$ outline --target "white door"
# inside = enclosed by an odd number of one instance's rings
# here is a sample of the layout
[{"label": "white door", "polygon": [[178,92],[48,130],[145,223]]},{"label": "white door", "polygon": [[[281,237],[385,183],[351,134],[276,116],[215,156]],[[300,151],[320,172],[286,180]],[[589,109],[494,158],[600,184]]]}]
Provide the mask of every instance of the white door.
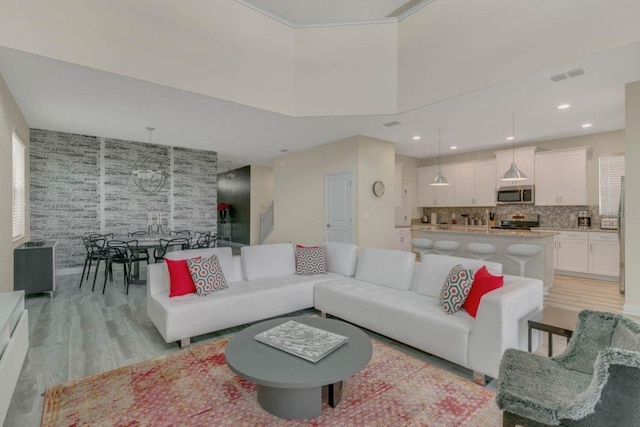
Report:
[{"label": "white door", "polygon": [[444,175],[455,186],[456,190],[454,193],[455,197],[455,206],[463,206],[465,207],[474,205],[474,163],[460,163],[455,166],[454,178]]},{"label": "white door", "polygon": [[352,219],[353,203],[353,172],[341,172],[325,175],[325,240],[335,242],[353,243],[353,223]]},{"label": "white door", "polygon": [[[495,187],[496,177],[496,160],[487,160],[487,161],[477,162],[475,163],[474,174],[474,189],[475,197],[474,204],[478,206],[496,206],[496,191]],[[456,192],[458,191],[458,186]]]}]

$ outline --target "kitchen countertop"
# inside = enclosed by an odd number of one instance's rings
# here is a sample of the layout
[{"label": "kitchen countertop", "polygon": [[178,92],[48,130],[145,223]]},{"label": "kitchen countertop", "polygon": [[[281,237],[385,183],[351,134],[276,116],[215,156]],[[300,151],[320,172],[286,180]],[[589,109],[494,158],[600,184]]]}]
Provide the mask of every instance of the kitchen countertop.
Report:
[{"label": "kitchen countertop", "polygon": [[[439,231],[462,232],[475,233],[482,232],[486,232],[486,225],[478,226],[450,225],[451,224],[439,224],[436,226],[426,223],[421,224],[412,224],[411,229],[415,231]],[[575,227],[539,227],[531,230],[531,233],[547,233],[552,232],[556,233],[565,231],[578,232],[618,233],[618,230],[602,229],[598,227],[593,227],[588,229]],[[497,229],[490,229],[490,233],[497,232],[502,232],[513,233],[513,230]],[[518,231],[518,233],[525,233],[522,231]]]},{"label": "kitchen countertop", "polygon": [[413,231],[421,231],[449,233],[481,234],[495,236],[506,236],[532,238],[541,238],[553,236],[559,233],[556,231],[524,231],[500,229],[491,229],[487,230],[486,226],[461,226],[455,225],[453,226],[445,224],[435,226],[423,224],[425,225],[415,225],[410,229]]}]

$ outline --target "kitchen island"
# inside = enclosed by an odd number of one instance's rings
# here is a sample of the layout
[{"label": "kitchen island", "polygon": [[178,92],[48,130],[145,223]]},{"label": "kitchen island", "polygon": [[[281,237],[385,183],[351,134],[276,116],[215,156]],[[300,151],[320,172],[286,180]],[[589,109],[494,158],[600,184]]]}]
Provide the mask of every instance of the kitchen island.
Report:
[{"label": "kitchen island", "polygon": [[541,247],[541,252],[526,264],[526,276],[539,279],[543,282],[545,295],[553,285],[554,272],[553,253],[553,239],[557,232],[551,231],[527,231],[496,229],[488,229],[484,226],[414,225],[412,229],[412,238],[427,238],[435,242],[443,240],[455,241],[461,244],[456,256],[473,258],[465,246],[470,243],[485,243],[494,245],[498,252],[492,257],[487,260],[503,264],[503,273],[513,275],[519,275],[519,264],[504,255],[508,247],[513,244],[531,244]]}]

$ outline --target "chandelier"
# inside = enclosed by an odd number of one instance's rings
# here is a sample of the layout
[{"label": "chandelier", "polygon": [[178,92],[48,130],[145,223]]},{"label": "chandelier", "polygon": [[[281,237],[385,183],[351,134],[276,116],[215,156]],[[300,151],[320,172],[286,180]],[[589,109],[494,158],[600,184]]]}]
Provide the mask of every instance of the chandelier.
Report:
[{"label": "chandelier", "polygon": [[[149,157],[145,157],[134,162],[132,173],[134,183],[140,190],[146,193],[154,194],[160,191],[166,184],[170,175],[164,168],[161,162],[156,159]],[[149,134],[149,142],[151,145],[151,134],[154,129],[153,127],[147,127]]]}]

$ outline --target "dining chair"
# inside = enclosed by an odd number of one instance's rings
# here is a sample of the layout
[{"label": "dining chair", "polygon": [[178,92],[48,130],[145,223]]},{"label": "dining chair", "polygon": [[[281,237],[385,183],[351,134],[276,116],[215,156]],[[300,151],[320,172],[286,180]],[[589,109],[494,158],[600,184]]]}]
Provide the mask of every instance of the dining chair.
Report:
[{"label": "dining chair", "polygon": [[191,246],[192,249],[199,248],[207,248],[212,247],[212,245],[215,241],[214,236],[209,232],[194,232],[195,242]]},{"label": "dining chair", "polygon": [[[150,261],[150,255],[147,248],[136,248],[134,253],[131,254],[137,259],[133,262],[146,261],[148,265]],[[136,231],[134,232],[129,232],[128,237],[132,238],[141,237],[145,237],[149,235],[146,231]]]},{"label": "dining chair", "polygon": [[107,261],[108,255],[106,245],[109,236],[100,234],[92,234],[82,238],[86,253],[79,289],[81,289],[82,283],[85,278],[85,270],[86,272],[86,280],[89,280],[90,271],[93,261],[96,261],[92,290],[93,291],[95,287],[100,261]]},{"label": "dining chair", "polygon": [[190,239],[183,237],[177,237],[179,238],[167,239],[159,239],[159,247],[154,250],[154,256],[156,263],[164,259],[164,256],[172,249],[179,246],[182,250],[190,248]]},{"label": "dining chair", "polygon": [[104,279],[103,290],[103,295],[105,292],[108,272],[111,276],[111,280],[113,280],[112,275],[112,267],[113,263],[123,264],[123,277],[126,288],[126,293],[128,293],[131,272],[132,252],[133,254],[130,244],[134,244],[137,249],[137,240],[128,241],[114,240],[109,240],[107,243],[107,262]]}]

